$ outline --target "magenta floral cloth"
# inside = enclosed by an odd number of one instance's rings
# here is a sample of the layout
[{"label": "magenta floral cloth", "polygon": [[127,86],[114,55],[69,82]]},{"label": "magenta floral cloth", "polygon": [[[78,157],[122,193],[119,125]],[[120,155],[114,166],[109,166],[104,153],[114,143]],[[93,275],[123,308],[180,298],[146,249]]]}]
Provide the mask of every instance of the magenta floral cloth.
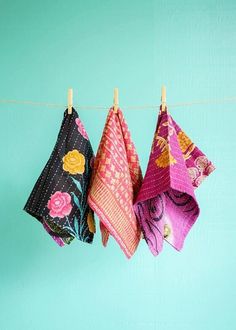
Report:
[{"label": "magenta floral cloth", "polygon": [[175,248],[180,251],[183,246],[184,241],[189,231],[199,216],[199,207],[195,196],[194,189],[199,186],[204,179],[215,169],[213,165],[207,158],[181,129],[168,113],[166,108],[166,111],[160,112],[154,137],[151,152],[147,169],[142,185],[135,202],[134,206],[134,210],[138,219],[145,239],[152,253],[156,255],[161,252],[163,245],[163,240],[167,241]]}]

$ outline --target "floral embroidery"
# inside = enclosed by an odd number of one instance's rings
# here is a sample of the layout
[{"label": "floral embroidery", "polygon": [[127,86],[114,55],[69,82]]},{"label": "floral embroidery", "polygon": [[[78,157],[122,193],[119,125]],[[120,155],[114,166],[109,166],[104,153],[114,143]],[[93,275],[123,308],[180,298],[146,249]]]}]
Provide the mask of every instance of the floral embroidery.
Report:
[{"label": "floral embroidery", "polygon": [[76,117],[75,122],[78,127],[78,130],[81,135],[87,140],[88,140],[88,136],[86,131],[82,123],[78,117],[77,119]]},{"label": "floral embroidery", "polygon": [[159,157],[155,160],[156,165],[161,168],[166,168],[164,167],[170,166],[176,163],[176,159],[172,156],[170,146],[167,141],[163,138],[159,136],[156,136],[157,144],[160,148],[162,152],[161,153]]},{"label": "floral embroidery", "polygon": [[195,167],[190,167],[188,170],[189,175],[191,179],[192,183],[195,188],[199,186],[203,181],[215,168],[211,162],[205,157],[207,156],[200,156],[196,158],[194,162]]},{"label": "floral embroidery", "polygon": [[180,131],[177,136],[178,142],[181,150],[183,154],[183,156],[185,160],[191,157],[191,154],[195,146],[187,135],[182,131]]},{"label": "floral embroidery", "polygon": [[195,181],[199,174],[199,172],[197,168],[193,167],[189,168],[188,167],[188,171],[191,181],[193,182]]},{"label": "floral embroidery", "polygon": [[90,160],[93,156],[93,151],[87,135],[74,107],[72,113],[68,115],[68,111],[65,110],[57,140],[49,159],[40,176],[35,184],[24,208],[25,211],[32,215],[41,222],[44,228],[57,244],[61,246],[68,244],[75,238],[88,243],[92,243],[94,234],[89,231],[87,220],[87,215],[90,209],[87,198],[92,172],[90,164]]},{"label": "floral embroidery", "polygon": [[59,191],[56,191],[51,197],[47,204],[47,208],[51,211],[49,213],[52,218],[58,217],[59,218],[64,218],[64,217],[69,215],[72,209],[71,201],[71,197],[68,193]]},{"label": "floral embroidery", "polygon": [[85,158],[83,154],[78,151],[79,150],[74,149],[74,150],[68,152],[63,158],[63,169],[73,175],[74,174],[83,174],[85,169]]},{"label": "floral embroidery", "polygon": [[210,164],[210,163],[206,157],[204,156],[198,156],[200,157],[196,158],[195,162],[194,162],[196,166],[199,170],[201,172],[202,172],[206,169],[207,169]]},{"label": "floral embroidery", "polygon": [[161,153],[161,154],[155,161],[156,165],[161,168],[164,168],[170,165],[172,165],[176,163],[176,161],[172,155],[171,155],[167,149],[165,150]]}]

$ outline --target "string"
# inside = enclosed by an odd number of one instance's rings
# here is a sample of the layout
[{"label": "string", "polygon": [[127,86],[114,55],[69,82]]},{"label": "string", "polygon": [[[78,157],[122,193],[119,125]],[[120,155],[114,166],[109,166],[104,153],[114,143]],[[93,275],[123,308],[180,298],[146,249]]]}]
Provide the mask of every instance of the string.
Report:
[{"label": "string", "polygon": [[[228,103],[236,103],[236,95],[235,97],[231,97],[220,99],[202,100],[198,100],[189,102],[185,102],[172,104],[168,104],[168,108],[189,107],[189,106],[200,105],[212,105]],[[67,108],[67,105],[63,104],[56,103],[38,102],[27,100],[12,100],[0,99],[0,104],[16,104],[32,106],[44,107],[57,108]],[[160,105],[136,105],[138,106],[132,105],[134,106],[122,106],[122,109],[135,109],[133,110],[140,109],[158,109]],[[81,109],[90,110],[97,110],[101,109],[101,110],[110,108],[110,106],[91,106],[93,105],[84,106],[75,104],[73,107]]]}]

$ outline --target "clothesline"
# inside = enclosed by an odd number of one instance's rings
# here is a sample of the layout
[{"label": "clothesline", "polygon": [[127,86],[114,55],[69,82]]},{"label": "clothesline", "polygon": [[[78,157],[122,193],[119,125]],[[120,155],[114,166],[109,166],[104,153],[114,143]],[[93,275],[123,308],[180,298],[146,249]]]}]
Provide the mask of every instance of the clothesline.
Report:
[{"label": "clothesline", "polygon": [[[199,100],[187,102],[183,102],[172,104],[168,104],[168,108],[187,107],[197,105],[212,105],[228,103],[236,103],[236,96],[232,97],[230,97],[219,99],[203,100]],[[0,104],[15,104],[33,106],[41,106],[53,108],[65,108],[68,106],[64,104],[52,103],[42,102],[38,102],[27,100],[12,100],[0,99]],[[106,109],[106,110],[111,106],[94,106],[90,105],[86,106],[75,104],[74,103],[73,107],[81,109],[92,110],[99,110]],[[122,106],[122,109],[155,109],[159,108],[159,105],[144,105],[138,106],[132,105],[134,106]]]},{"label": "clothesline", "polygon": [[89,137],[76,111],[69,112],[63,117],[61,126],[56,143],[48,160],[36,182],[24,208],[24,210],[41,222],[45,230],[60,247],[70,243],[75,238],[86,243],[92,243],[96,232],[95,213],[98,217],[102,243],[106,247],[110,236],[114,238],[126,256],[131,259],[136,250],[143,236],[151,252],[155,256],[161,252],[166,241],[178,251],[182,249],[189,231],[198,219],[200,208],[195,196],[194,191],[215,169],[214,165],[201,150],[197,147],[176,122],[166,111],[159,112],[156,129],[151,147],[145,147],[151,151],[146,172],[143,177],[138,155],[122,111],[116,111],[111,109],[107,118],[98,148],[95,157],[92,145],[89,141]]}]

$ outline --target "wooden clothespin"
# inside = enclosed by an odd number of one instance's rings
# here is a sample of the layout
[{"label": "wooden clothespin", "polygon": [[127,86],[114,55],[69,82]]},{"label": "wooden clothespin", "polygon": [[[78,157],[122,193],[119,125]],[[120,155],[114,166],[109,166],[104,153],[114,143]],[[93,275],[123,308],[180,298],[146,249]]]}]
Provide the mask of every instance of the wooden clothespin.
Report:
[{"label": "wooden clothespin", "polygon": [[115,88],[114,91],[113,107],[115,113],[117,113],[118,108],[119,104],[118,99],[118,88]]},{"label": "wooden clothespin", "polygon": [[161,110],[163,113],[166,109],[166,88],[163,84],[162,88],[161,101]]},{"label": "wooden clothespin", "polygon": [[69,88],[71,89],[68,89],[68,114],[72,114],[73,100],[73,89]]}]

